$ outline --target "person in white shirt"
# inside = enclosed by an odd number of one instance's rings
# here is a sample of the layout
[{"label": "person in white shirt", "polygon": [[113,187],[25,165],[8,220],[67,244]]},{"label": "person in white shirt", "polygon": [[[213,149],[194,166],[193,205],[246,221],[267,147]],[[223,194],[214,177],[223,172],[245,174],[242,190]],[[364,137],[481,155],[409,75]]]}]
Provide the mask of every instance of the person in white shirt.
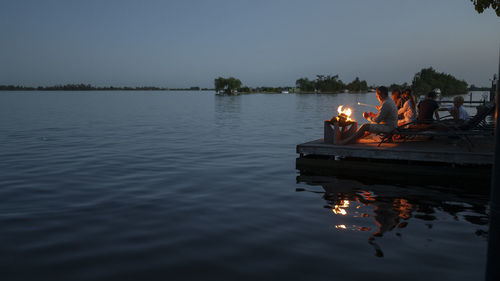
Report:
[{"label": "person in white shirt", "polygon": [[469,115],[463,106],[464,102],[464,98],[461,96],[456,96],[453,100],[453,105],[438,109],[441,111],[448,111],[455,121],[463,122],[467,121],[470,117]]},{"label": "person in white shirt", "polygon": [[416,107],[415,100],[409,89],[407,89],[403,91],[402,98],[404,102],[403,107],[398,110],[398,117],[399,115],[398,126],[399,126],[413,122],[417,119]]}]

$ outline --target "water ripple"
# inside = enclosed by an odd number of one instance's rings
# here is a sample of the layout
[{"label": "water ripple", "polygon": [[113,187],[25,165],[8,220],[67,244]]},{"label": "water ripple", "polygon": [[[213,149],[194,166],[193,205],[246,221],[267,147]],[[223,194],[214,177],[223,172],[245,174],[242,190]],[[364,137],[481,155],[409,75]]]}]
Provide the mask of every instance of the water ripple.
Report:
[{"label": "water ripple", "polygon": [[[488,211],[484,198],[468,198],[423,187],[414,187],[402,191],[401,187],[373,185],[335,179],[321,186],[315,186],[324,179],[296,183],[295,144],[321,137],[323,120],[330,118],[339,103],[375,102],[374,96],[363,95],[248,95],[225,97],[203,92],[139,92],[92,92],[77,94],[60,92],[2,93],[0,100],[0,205],[2,280],[188,280],[202,278],[208,280],[248,280],[263,279],[324,280],[328,279],[357,280],[376,277],[391,280],[406,278],[472,280],[482,276],[485,254]],[[347,216],[335,215],[331,209],[343,198],[361,206]],[[413,208],[407,213],[401,211],[397,226],[391,225],[393,206]],[[373,236],[381,223],[382,236]],[[295,192],[298,187],[313,192]]]}]

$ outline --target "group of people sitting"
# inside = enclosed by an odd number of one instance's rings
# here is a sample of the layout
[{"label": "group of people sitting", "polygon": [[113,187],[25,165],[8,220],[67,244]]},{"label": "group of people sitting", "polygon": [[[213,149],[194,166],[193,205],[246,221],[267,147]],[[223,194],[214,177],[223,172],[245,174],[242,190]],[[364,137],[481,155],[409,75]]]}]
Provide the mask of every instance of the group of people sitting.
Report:
[{"label": "group of people sitting", "polygon": [[378,113],[368,112],[363,112],[363,117],[368,120],[371,124],[364,124],[351,136],[342,140],[340,144],[346,144],[354,142],[358,139],[370,133],[390,133],[397,127],[406,125],[417,121],[420,123],[431,123],[435,120],[440,121],[439,111],[448,111],[453,118],[454,122],[463,122],[469,119],[469,115],[463,107],[464,99],[460,96],[455,97],[452,106],[444,107],[440,107],[436,100],[438,94],[434,91],[429,92],[424,100],[423,100],[416,105],[415,99],[410,89],[405,89],[401,94],[401,90],[393,90],[390,99],[388,96],[388,89],[383,86],[376,89],[376,95],[381,105],[376,106]]},{"label": "group of people sitting", "polygon": [[[455,122],[462,122],[466,121],[470,118],[467,112],[463,106],[464,102],[464,98],[461,96],[456,96],[453,101],[453,105],[445,107],[440,107],[436,100],[438,94],[434,91],[429,92],[424,100],[419,103],[416,107],[415,99],[410,89],[404,90],[402,94],[398,89],[392,91],[392,99],[395,103],[398,110],[398,126],[400,126],[417,121],[431,123],[434,119],[438,121],[440,120],[439,111],[448,111],[450,115]],[[416,113],[418,108],[418,114]]]}]

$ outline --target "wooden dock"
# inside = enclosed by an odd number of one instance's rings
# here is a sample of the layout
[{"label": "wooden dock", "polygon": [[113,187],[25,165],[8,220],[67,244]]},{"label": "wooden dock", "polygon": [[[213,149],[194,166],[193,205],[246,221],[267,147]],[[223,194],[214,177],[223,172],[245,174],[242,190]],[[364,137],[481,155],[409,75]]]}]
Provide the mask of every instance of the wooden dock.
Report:
[{"label": "wooden dock", "polygon": [[427,138],[419,138],[408,141],[400,141],[393,143],[384,143],[378,147],[380,137],[374,137],[361,139],[359,143],[348,145],[341,145],[327,144],[321,139],[297,145],[297,153],[302,157],[314,155],[319,156],[328,156],[338,158],[351,158],[373,160],[387,160],[416,162],[453,164],[454,165],[493,165],[494,146],[493,137],[471,137],[470,140],[473,146],[469,147],[462,140],[447,138],[437,138],[430,140]]},{"label": "wooden dock", "polygon": [[429,140],[420,138],[404,142],[384,143],[378,148],[379,137],[361,139],[360,143],[349,145],[341,145],[327,144],[321,139],[297,145],[297,152],[301,155],[296,160],[296,167],[302,175],[326,175],[353,179],[370,182],[385,181],[414,184],[421,181],[427,184],[460,185],[470,186],[474,188],[481,186],[490,186],[494,149],[493,137],[479,137],[470,139],[473,145],[470,151],[467,146],[457,139],[442,138]]}]

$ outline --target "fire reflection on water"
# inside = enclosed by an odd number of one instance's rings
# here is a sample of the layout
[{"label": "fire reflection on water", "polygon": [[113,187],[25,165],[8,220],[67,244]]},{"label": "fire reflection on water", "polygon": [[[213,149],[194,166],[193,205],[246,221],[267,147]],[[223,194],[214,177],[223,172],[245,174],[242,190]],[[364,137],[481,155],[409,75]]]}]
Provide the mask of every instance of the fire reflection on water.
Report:
[{"label": "fire reflection on water", "polygon": [[362,197],[364,200],[369,201],[375,201],[376,197],[377,196],[373,193],[369,191],[361,191],[363,192],[359,192],[358,195]]},{"label": "fire reflection on water", "polygon": [[[366,190],[362,190],[357,192],[349,194],[343,193],[325,193],[325,199],[329,201],[332,207],[331,209],[334,215],[342,218],[340,223],[334,225],[334,228],[340,231],[373,232],[368,238],[368,244],[372,246],[375,251],[375,256],[380,257],[384,256],[382,249],[375,241],[375,237],[382,237],[384,233],[392,230],[396,228],[399,229],[406,227],[415,207],[404,198],[380,198],[373,192]],[[344,217],[355,218],[355,220],[372,218],[377,228],[373,229],[365,224],[371,223],[368,220],[357,224],[350,224],[346,223]],[[399,231],[396,235],[400,236]]]},{"label": "fire reflection on water", "polygon": [[350,207],[349,206],[349,201],[347,200],[341,200],[340,204],[339,205],[335,205],[333,209],[332,210],[334,214],[346,215],[347,213],[346,208]]},{"label": "fire reflection on water", "polygon": [[[407,199],[400,198],[396,198],[391,202],[378,202],[375,205],[377,195],[369,191],[361,191],[363,192],[358,192],[356,196],[350,200],[346,199],[340,199],[333,205],[332,212],[336,215],[345,216],[349,214],[354,218],[364,218],[373,217],[375,225],[377,225],[377,230],[371,235],[381,237],[383,233],[391,230],[396,227],[401,228],[405,227],[409,224],[406,222],[400,222],[400,219],[407,220],[411,218],[411,214],[413,209],[413,205],[409,203]],[[336,229],[356,231],[370,231],[372,227],[354,225],[339,224],[335,225]],[[374,206],[374,216],[366,213],[360,213],[359,210],[362,207],[368,207],[370,206]],[[352,211],[348,210],[351,208],[355,209]]]},{"label": "fire reflection on water", "polygon": [[[333,229],[339,232],[356,232],[360,235],[365,236],[376,257],[384,257],[384,251],[378,243],[385,236],[389,239],[394,239],[391,234],[401,240],[406,231],[412,231],[412,238],[416,230],[422,226],[430,230],[437,221],[440,214],[445,213],[452,215],[455,220],[471,223],[478,227],[474,234],[479,237],[487,238],[488,213],[487,202],[475,195],[471,197],[465,194],[444,193],[440,190],[429,188],[407,189],[406,187],[396,188],[380,185],[361,186],[356,182],[346,180],[347,184],[343,185],[343,180],[325,177],[302,175],[296,178],[298,183],[304,182],[312,186],[322,186],[325,192],[315,191],[302,188],[296,191],[308,191],[322,194],[327,203],[326,207],[334,218]],[[407,228],[412,223],[412,230]]]}]

